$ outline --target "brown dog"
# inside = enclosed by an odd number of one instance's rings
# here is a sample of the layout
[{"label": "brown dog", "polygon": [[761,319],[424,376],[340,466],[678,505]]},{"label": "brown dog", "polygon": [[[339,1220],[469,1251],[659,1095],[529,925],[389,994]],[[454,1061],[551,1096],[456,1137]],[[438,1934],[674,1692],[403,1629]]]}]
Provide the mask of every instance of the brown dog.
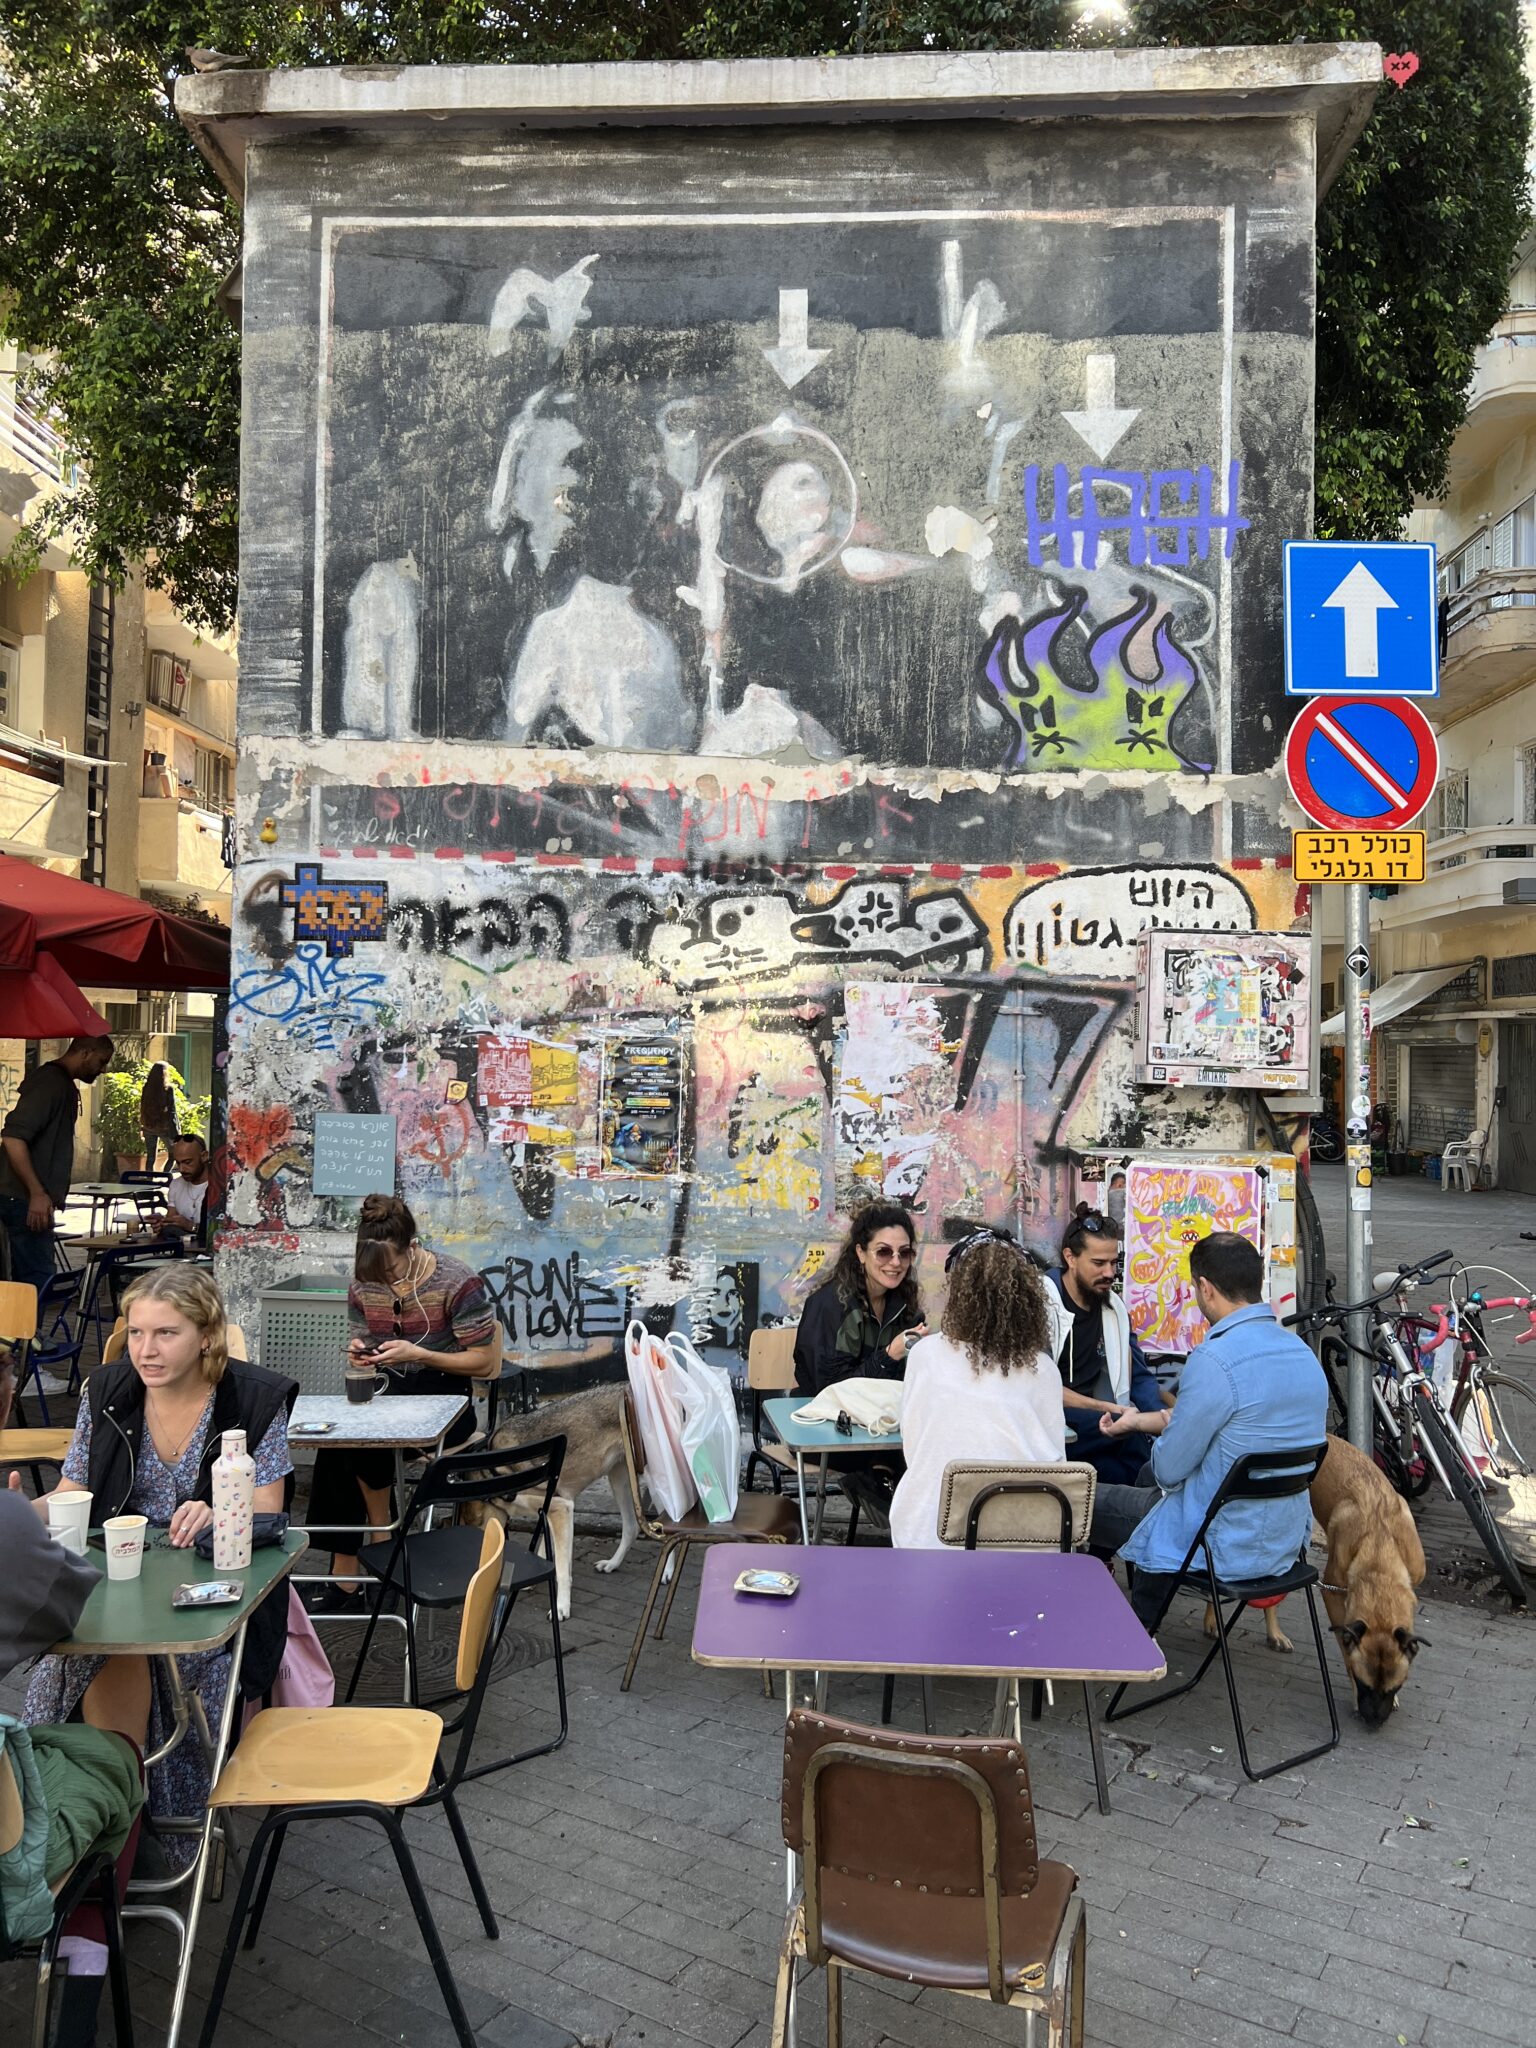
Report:
[{"label": "brown dog", "polygon": [[1394,1709],[1421,1643],[1414,1631],[1418,1589],[1427,1571],[1420,1540],[1410,1510],[1374,1462],[1345,1440],[1331,1436],[1327,1455],[1310,1489],[1312,1509],[1325,1534],[1328,1552],[1323,1585],[1325,1606],[1355,1690],[1358,1711],[1367,1728],[1380,1728]]}]

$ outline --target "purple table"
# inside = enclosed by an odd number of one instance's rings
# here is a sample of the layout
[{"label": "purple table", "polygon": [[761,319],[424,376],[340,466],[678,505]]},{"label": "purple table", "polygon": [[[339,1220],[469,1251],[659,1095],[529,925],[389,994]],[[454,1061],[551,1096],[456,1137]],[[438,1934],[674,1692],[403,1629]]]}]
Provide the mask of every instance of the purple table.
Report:
[{"label": "purple table", "polygon": [[765,1567],[764,1553],[755,1546],[722,1545],[706,1553],[694,1632],[693,1655],[703,1665],[763,1670],[873,1672],[1082,1682],[1101,1812],[1109,1807],[1088,1685],[1097,1681],[1154,1681],[1166,1675],[1166,1663],[1104,1565],[1087,1554],[789,1546],[772,1552],[771,1568],[796,1574],[802,1583],[793,1598],[781,1600],[735,1593],[734,1580],[744,1569]]}]

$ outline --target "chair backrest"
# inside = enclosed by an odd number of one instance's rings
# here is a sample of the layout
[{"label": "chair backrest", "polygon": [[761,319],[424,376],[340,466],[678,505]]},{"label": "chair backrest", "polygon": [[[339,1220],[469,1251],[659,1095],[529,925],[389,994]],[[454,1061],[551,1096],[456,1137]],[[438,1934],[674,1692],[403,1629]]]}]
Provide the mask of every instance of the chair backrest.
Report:
[{"label": "chair backrest", "polygon": [[101,1365],[107,1365],[115,1362],[124,1356],[127,1348],[127,1330],[125,1317],[119,1317],[104,1343],[101,1354]]},{"label": "chair backrest", "polygon": [[244,1362],[249,1362],[249,1352],[246,1337],[240,1326],[232,1323],[226,1323],[226,1339],[228,1354],[231,1358]]},{"label": "chair backrest", "polygon": [[793,1388],[795,1380],[794,1349],[799,1327],[795,1325],[755,1330],[750,1334],[747,1363],[747,1386],[760,1392],[786,1392]]},{"label": "chair backrest", "polygon": [[458,1692],[467,1693],[473,1688],[484,1658],[497,1598],[505,1548],[505,1528],[499,1517],[490,1516],[484,1525],[480,1561],[466,1591],[461,1616],[456,1666],[455,1682]]},{"label": "chair backrest", "polygon": [[824,1963],[829,1953],[821,1913],[823,1873],[838,1873],[839,1919],[866,1918],[875,1929],[885,1918],[883,1900],[897,1889],[984,1898],[993,1996],[1003,1998],[1000,1898],[1026,1896],[1037,1882],[1039,1860],[1027,1763],[1021,1745],[1007,1738],[929,1738],[839,1721],[825,1714],[796,1709],[786,1721],[781,1816],[785,1844],[804,1858],[807,1955]]},{"label": "chair backrest", "polygon": [[1255,1452],[1240,1457],[1231,1467],[1213,1499],[1196,1538],[1197,1546],[1223,1508],[1235,1501],[1280,1499],[1305,1493],[1324,1462],[1329,1447],[1325,1444]]},{"label": "chair backrest", "polygon": [[29,1283],[3,1280],[0,1284],[0,1340],[31,1342],[37,1331],[38,1297],[37,1289]]},{"label": "chair backrest", "polygon": [[660,1533],[660,1525],[641,1485],[646,1469],[645,1449],[631,1392],[626,1385],[620,1412],[621,1435],[631,1496],[641,1533],[654,1538]]},{"label": "chair backrest", "polygon": [[558,1483],[568,1440],[562,1434],[533,1443],[503,1450],[486,1445],[460,1452],[449,1453],[430,1462],[415,1489],[406,1520],[410,1522],[430,1505],[494,1501],[543,1492],[535,1511],[540,1525],[545,1521]]},{"label": "chair backrest", "polygon": [[7,1854],[21,1841],[24,1830],[24,1810],[15,1770],[8,1755],[0,1751],[0,1854]]},{"label": "chair backrest", "polygon": [[943,1544],[967,1548],[1062,1551],[1081,1548],[1088,1540],[1096,1487],[1096,1468],[1086,1463],[1014,1464],[960,1461],[947,1465],[943,1474],[938,1515],[938,1535]]}]

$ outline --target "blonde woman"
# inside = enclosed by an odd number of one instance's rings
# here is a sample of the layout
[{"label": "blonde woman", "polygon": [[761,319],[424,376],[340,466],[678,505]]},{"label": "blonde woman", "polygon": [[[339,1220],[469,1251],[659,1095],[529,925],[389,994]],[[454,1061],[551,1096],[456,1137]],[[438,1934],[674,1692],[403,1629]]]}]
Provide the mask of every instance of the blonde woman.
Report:
[{"label": "blonde woman", "polygon": [[1006,1232],[982,1228],[956,1244],[945,1265],[951,1282],[939,1332],[914,1343],[906,1369],[902,1411],[902,1436],[907,1468],[891,1504],[891,1534],[894,1547],[939,1548],[938,1519],[944,1469],[952,1462],[1056,1463],[1065,1459],[1065,1426],[1060,1375],[1050,1351],[1050,1323],[1041,1278],[1029,1254]]},{"label": "blonde woman", "polygon": [[[228,1356],[224,1306],[208,1275],[168,1264],[130,1289],[124,1300],[128,1356],[90,1374],[57,1491],[92,1494],[91,1525],[123,1513],[143,1514],[169,1547],[187,1550],[212,1519],[211,1474],[224,1430],[243,1429],[255,1464],[257,1514],[284,1508],[292,1466],[285,1427],[296,1384]],[[164,1671],[142,1656],[45,1658],[29,1684],[24,1717],[31,1723],[65,1722],[77,1712],[86,1724],[123,1733],[142,1750],[159,1747],[173,1732],[176,1712]],[[200,1743],[185,1740],[150,1771],[150,1815],[198,1817],[206,1804],[210,1781]],[[231,1656],[224,1650],[178,1658],[182,1684],[200,1695],[209,1722],[217,1727],[228,1684]],[[252,1616],[248,1638],[246,1677],[278,1660],[286,1637],[287,1590]],[[167,1839],[167,1855],[192,1850],[187,1837]]]}]

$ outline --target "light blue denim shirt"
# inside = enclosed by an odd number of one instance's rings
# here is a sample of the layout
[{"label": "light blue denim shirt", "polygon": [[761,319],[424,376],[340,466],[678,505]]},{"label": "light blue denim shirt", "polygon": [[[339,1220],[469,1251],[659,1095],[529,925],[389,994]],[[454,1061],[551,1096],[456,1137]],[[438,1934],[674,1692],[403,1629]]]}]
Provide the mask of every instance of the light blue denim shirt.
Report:
[{"label": "light blue denim shirt", "polygon": [[[1165,1494],[1124,1543],[1121,1554],[1140,1569],[1152,1572],[1178,1572],[1211,1501],[1238,1458],[1254,1451],[1315,1446],[1325,1441],[1328,1388],[1317,1358],[1297,1336],[1281,1328],[1266,1303],[1243,1306],[1211,1327],[1205,1340],[1186,1360],[1169,1427],[1152,1443],[1152,1473]],[[1211,1530],[1211,1546],[1218,1574],[1225,1579],[1260,1577],[1282,1571],[1294,1562],[1310,1531],[1310,1505],[1306,1492],[1279,1500],[1237,1502],[1225,1509]]]}]

